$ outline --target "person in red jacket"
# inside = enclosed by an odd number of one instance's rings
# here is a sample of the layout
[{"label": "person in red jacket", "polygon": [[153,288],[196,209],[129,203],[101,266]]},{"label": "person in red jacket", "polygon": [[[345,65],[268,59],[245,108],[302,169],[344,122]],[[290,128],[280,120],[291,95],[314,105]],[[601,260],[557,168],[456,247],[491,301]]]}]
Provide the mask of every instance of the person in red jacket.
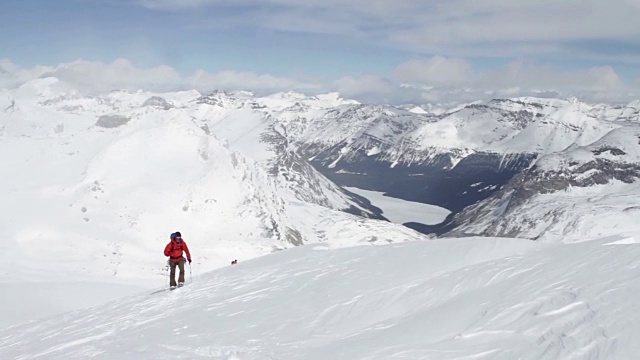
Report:
[{"label": "person in red jacket", "polygon": [[183,250],[187,256],[186,260],[191,264],[191,257],[186,242],[182,239],[180,231],[175,233],[171,234],[171,241],[166,246],[164,250],[164,255],[169,257],[170,273],[170,288],[176,288],[175,274],[176,266],[179,267],[180,272],[178,282],[178,286],[184,285],[185,272],[184,268],[185,260],[183,256]]}]

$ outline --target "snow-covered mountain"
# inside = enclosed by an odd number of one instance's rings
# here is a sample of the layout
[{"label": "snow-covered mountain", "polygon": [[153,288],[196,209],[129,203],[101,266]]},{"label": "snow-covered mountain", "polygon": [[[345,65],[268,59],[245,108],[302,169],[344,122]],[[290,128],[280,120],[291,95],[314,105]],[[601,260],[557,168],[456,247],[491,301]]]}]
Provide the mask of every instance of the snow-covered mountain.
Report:
[{"label": "snow-covered mountain", "polygon": [[[363,104],[342,98],[336,93],[312,96],[291,92],[259,97],[247,92],[215,92],[203,95],[194,91],[161,94],[119,91],[100,96],[83,96],[53,77],[32,81],[0,96],[6,116],[20,121],[6,121],[0,129],[0,136],[48,136],[52,133],[63,134],[83,129],[89,125],[75,118],[89,118],[98,129],[119,133],[135,124],[179,121],[191,123],[202,135],[220,140],[231,153],[255,161],[278,190],[289,194],[299,201],[370,218],[383,218],[383,214],[365,200],[340,188],[347,186],[384,193],[393,197],[437,205],[455,213],[467,210],[446,228],[458,227],[458,234],[472,224],[466,220],[478,218],[469,214],[486,200],[491,202],[523,179],[535,182],[536,161],[547,156],[594,144],[612,131],[637,122],[640,111],[640,102],[632,102],[626,106],[590,105],[576,100],[528,98],[502,99],[461,105],[439,113],[384,105]],[[301,235],[281,205],[272,205],[282,214],[264,222],[278,225],[265,225],[278,240],[297,244],[314,237]],[[407,225],[424,232],[440,231],[423,221]],[[61,119],[53,126],[42,128],[41,118]],[[199,149],[198,156],[207,157],[207,150]],[[508,231],[509,235],[530,236],[524,233]],[[263,190],[264,195],[273,190]]]},{"label": "snow-covered mountain", "polygon": [[640,228],[635,219],[638,215],[640,195],[638,180],[640,176],[640,124],[633,122],[611,131],[597,141],[585,146],[573,146],[564,151],[544,156],[530,169],[518,175],[502,189],[489,198],[466,209],[455,217],[451,235],[478,234],[509,236],[520,236],[534,239],[561,240],[567,241],[635,230]]}]

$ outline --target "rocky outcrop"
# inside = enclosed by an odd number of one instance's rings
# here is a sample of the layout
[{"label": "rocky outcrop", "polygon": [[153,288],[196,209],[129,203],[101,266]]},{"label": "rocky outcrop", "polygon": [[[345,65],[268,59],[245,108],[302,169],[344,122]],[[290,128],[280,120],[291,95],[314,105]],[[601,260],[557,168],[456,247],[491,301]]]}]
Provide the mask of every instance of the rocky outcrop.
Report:
[{"label": "rocky outcrop", "polygon": [[95,125],[99,127],[108,128],[114,128],[122,126],[128,123],[132,118],[120,115],[104,115],[99,117]]},{"label": "rocky outcrop", "polygon": [[152,96],[144,102],[142,106],[145,107],[153,107],[165,110],[169,110],[174,106],[171,104],[165,99],[159,96]]}]

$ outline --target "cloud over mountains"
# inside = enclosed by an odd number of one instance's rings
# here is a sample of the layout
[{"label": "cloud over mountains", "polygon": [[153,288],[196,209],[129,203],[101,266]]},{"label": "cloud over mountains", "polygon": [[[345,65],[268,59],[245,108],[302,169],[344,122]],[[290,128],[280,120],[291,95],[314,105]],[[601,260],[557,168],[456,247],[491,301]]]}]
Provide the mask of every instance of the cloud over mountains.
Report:
[{"label": "cloud over mountains", "polygon": [[389,76],[367,73],[344,76],[333,80],[313,80],[279,76],[267,73],[262,74],[249,71],[228,70],[217,72],[198,70],[191,74],[181,74],[171,66],[140,67],[125,59],[117,59],[109,63],[79,60],[54,66],[46,65],[24,68],[6,59],[0,61],[0,87],[11,88],[35,78],[51,76],[59,78],[86,93],[100,93],[118,89],[164,91],[195,89],[206,92],[213,90],[244,90],[262,94],[294,90],[310,94],[334,91],[363,102],[403,103],[446,102],[464,102],[496,97],[528,96],[578,97],[588,101],[621,102],[640,97],[640,83],[624,81],[612,67],[608,66],[561,70],[522,60],[516,60],[501,66],[481,70],[475,69],[466,59],[436,56],[427,58],[417,58],[399,64]]}]

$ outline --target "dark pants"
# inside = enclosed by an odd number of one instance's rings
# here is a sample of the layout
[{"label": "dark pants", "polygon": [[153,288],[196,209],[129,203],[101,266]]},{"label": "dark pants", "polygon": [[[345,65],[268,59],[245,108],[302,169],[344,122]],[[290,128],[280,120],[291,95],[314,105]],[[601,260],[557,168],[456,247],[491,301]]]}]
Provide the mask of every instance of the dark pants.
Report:
[{"label": "dark pants", "polygon": [[184,283],[185,274],[184,265],[185,262],[184,259],[179,260],[181,261],[175,262],[170,262],[170,286],[176,286],[175,275],[176,270],[176,266],[179,267],[180,272],[178,282],[180,283]]}]

